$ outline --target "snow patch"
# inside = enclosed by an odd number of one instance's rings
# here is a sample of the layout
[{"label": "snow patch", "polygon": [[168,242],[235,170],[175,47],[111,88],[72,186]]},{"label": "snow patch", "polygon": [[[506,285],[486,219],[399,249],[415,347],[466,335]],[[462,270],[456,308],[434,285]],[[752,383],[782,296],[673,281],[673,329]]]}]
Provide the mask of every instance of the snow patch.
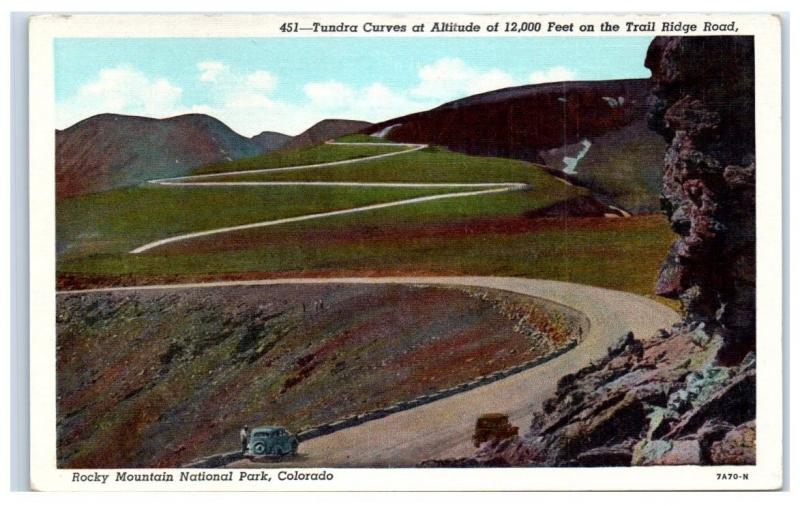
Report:
[{"label": "snow patch", "polygon": [[619,104],[617,100],[613,97],[609,97],[603,96],[605,97],[602,97],[611,108],[617,108]]},{"label": "snow patch", "polygon": [[385,138],[386,135],[392,130],[397,127],[401,125],[402,124],[394,124],[389,126],[388,126],[379,131],[372,134],[371,133],[371,137],[380,138]]},{"label": "snow patch", "polygon": [[563,160],[564,165],[563,172],[570,174],[576,174],[576,168],[580,160],[587,154],[589,150],[592,145],[591,141],[587,139],[583,139],[581,143],[584,147],[573,157],[564,157]]},{"label": "snow patch", "polygon": [[625,101],[624,97],[620,96],[615,98],[616,97],[611,97],[605,96],[601,99],[605,100],[609,107],[614,108],[620,107],[624,105]]}]

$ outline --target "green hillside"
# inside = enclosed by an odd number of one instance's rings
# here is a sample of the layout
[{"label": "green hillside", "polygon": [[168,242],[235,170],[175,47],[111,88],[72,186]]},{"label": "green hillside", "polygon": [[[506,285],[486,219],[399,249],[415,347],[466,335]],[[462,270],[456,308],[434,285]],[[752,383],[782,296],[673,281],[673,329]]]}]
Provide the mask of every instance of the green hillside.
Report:
[{"label": "green hillside", "polygon": [[[585,188],[566,184],[534,164],[515,160],[468,156],[433,147],[381,159],[290,171],[204,178],[201,182],[316,181],[367,183],[526,183],[526,189],[435,200],[183,240],[134,255],[127,252],[149,242],[185,233],[421,197],[486,190],[472,187],[394,188],[367,186],[262,186],[176,187],[149,185],[65,199],[58,205],[58,270],[62,287],[84,286],[88,282],[104,284],[124,276],[130,283],[164,279],[205,279],[209,276],[322,275],[360,275],[413,273],[503,275],[567,280],[649,294],[660,263],[673,236],[662,216],[533,219],[531,211],[589,194]],[[224,172],[341,160],[408,147],[318,145],[307,149],[267,155],[203,168],[203,172]]]},{"label": "green hillside", "polygon": [[262,155],[204,166],[194,170],[193,174],[206,174],[224,172],[256,170],[280,167],[295,166],[315,164],[339,161],[366,157],[409,149],[402,145],[394,146],[358,146],[321,144],[309,148],[272,152]]}]

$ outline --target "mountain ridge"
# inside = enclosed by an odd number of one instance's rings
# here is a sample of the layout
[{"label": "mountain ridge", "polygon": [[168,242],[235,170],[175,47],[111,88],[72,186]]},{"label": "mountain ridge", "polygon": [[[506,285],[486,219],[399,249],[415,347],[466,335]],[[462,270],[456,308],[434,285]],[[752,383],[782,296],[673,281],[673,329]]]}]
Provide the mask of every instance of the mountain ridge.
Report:
[{"label": "mountain ridge", "polygon": [[373,124],[365,121],[334,118],[330,118],[319,121],[287,142],[281,149],[298,149],[318,144],[337,137],[359,132],[372,126]]},{"label": "mountain ridge", "polygon": [[109,113],[104,113],[87,118],[63,130],[56,130],[56,178],[57,198],[61,198],[137,184],[154,178],[186,175],[191,168],[227,159],[233,159],[260,154],[262,150],[258,143],[235,132],[217,118],[203,114],[187,114],[162,119]]},{"label": "mountain ridge", "polygon": [[251,137],[250,139],[260,145],[264,150],[264,152],[273,151],[282,147],[293,138],[293,136],[273,131],[262,131],[262,132]]},{"label": "mountain ridge", "polygon": [[330,119],[321,120],[297,136],[290,136],[279,132],[264,131],[249,138],[234,131],[220,120],[209,115],[193,113],[164,118],[108,113],[103,113],[89,117],[61,130],[56,129],[56,192],[59,199],[139,184],[152,179],[185,176],[195,168],[220,162],[246,158],[281,149],[299,149],[321,143],[329,139],[356,132],[368,127],[371,123],[356,120]]},{"label": "mountain ridge", "polygon": [[518,86],[481,93],[445,103],[432,109],[386,120],[364,129],[363,133],[374,135],[379,134],[389,141],[437,144],[465,154],[520,159],[545,165],[571,182],[585,186],[600,196],[603,200],[636,213],[656,212],[659,208],[661,161],[655,154],[663,153],[666,143],[662,138],[646,128],[648,79],[620,79],[603,81],[570,81]]}]

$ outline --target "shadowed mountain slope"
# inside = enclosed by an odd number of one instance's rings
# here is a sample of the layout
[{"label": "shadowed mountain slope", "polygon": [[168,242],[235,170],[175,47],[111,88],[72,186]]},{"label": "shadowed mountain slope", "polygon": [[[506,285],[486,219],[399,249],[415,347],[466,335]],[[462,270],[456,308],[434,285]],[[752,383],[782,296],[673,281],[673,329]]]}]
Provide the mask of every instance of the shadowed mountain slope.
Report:
[{"label": "shadowed mountain slope", "polygon": [[474,155],[516,158],[542,163],[568,176],[571,181],[589,187],[606,201],[634,212],[651,212],[658,209],[661,166],[661,157],[667,145],[664,140],[646,128],[648,81],[644,79],[549,83],[508,88],[480,94],[453,101],[430,110],[384,121],[365,129],[365,133],[382,133],[386,139],[401,142],[424,142],[442,145],[452,150]]},{"label": "shadowed mountain slope", "polygon": [[186,175],[191,168],[216,162],[258,155],[265,150],[259,143],[238,134],[217,119],[203,114],[190,114],[161,119],[113,114],[102,114],[85,119],[68,128],[56,132],[56,173],[57,195],[60,198],[138,184],[150,179]]},{"label": "shadowed mountain slope", "polygon": [[251,140],[257,143],[263,150],[265,152],[279,149],[292,139],[292,136],[277,132],[265,131],[251,137]]}]

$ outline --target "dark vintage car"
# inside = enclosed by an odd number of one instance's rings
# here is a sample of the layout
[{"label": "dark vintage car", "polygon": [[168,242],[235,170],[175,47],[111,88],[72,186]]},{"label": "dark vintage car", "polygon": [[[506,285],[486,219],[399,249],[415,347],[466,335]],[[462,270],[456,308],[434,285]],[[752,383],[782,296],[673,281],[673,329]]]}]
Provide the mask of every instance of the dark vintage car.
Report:
[{"label": "dark vintage car", "polygon": [[508,415],[497,413],[488,413],[480,416],[477,420],[474,433],[472,439],[475,447],[479,447],[483,443],[489,441],[500,441],[518,435],[519,428],[510,424]]},{"label": "dark vintage car", "polygon": [[252,430],[248,439],[246,455],[252,457],[280,457],[292,455],[296,455],[299,444],[297,437],[282,427],[272,426],[265,426],[263,427],[257,427]]}]

